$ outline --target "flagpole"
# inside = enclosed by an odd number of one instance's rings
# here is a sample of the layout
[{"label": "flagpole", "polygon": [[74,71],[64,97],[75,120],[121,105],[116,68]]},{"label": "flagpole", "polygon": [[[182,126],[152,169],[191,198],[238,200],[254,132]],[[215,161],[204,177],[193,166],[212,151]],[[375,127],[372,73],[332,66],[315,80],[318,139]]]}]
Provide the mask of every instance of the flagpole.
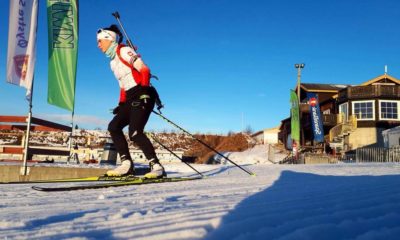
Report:
[{"label": "flagpole", "polygon": [[33,107],[32,103],[33,97],[33,92],[34,78],[33,76],[32,81],[31,90],[29,98],[29,110],[28,114],[27,125],[26,136],[24,146],[24,151],[23,166],[20,173],[25,176],[29,174],[27,164],[28,157],[29,141],[31,127],[32,113],[32,107]]},{"label": "flagpole", "polygon": [[7,82],[13,84],[18,85],[27,89],[26,97],[29,103],[29,110],[26,122],[27,127],[24,140],[22,144],[23,150],[22,165],[20,169],[20,174],[25,176],[29,174],[29,170],[27,163],[29,152],[29,140],[32,122],[32,108],[34,72],[36,56],[36,41],[39,0],[31,0],[29,1],[10,1],[8,43],[7,58]]},{"label": "flagpole", "polygon": [[70,152],[67,163],[69,163],[72,156],[73,156],[72,149],[72,145],[73,133],[74,129],[73,124],[74,120],[73,122],[74,116],[74,109],[71,114],[71,131],[69,137],[69,152]]}]

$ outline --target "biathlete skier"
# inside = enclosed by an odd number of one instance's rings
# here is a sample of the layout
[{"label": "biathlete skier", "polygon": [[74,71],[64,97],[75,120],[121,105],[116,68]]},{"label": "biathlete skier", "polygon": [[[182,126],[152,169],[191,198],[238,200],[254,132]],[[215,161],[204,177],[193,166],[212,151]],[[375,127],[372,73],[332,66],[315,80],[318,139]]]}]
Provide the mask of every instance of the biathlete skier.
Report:
[{"label": "biathlete skier", "polygon": [[98,47],[106,56],[110,58],[110,67],[119,83],[120,91],[120,97],[118,106],[113,111],[114,117],[108,125],[108,130],[114,143],[121,160],[121,165],[114,169],[106,172],[107,176],[117,176],[134,175],[134,164],[129,152],[128,144],[123,132],[123,128],[129,125],[129,139],[135,143],[143,152],[149,163],[151,171],[144,176],[147,178],[160,178],[166,176],[164,169],[156,155],[153,145],[144,133],[144,128],[154,107],[155,103],[154,88],[150,87],[150,70],[143,61],[141,57],[130,47],[121,44],[123,37],[119,29],[116,25],[111,25],[110,27],[97,30],[97,39]]}]

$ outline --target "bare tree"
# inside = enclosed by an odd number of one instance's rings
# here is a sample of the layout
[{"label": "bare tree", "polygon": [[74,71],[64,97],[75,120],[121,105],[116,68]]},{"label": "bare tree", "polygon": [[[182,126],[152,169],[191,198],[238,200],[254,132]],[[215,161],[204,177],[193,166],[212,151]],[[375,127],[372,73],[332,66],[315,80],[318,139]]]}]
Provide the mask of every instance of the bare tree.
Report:
[{"label": "bare tree", "polygon": [[231,136],[235,134],[235,132],[231,130],[229,130],[227,134],[227,136]]},{"label": "bare tree", "polygon": [[251,126],[249,125],[248,124],[244,131],[244,133],[248,134],[249,135],[250,135],[254,132]]}]

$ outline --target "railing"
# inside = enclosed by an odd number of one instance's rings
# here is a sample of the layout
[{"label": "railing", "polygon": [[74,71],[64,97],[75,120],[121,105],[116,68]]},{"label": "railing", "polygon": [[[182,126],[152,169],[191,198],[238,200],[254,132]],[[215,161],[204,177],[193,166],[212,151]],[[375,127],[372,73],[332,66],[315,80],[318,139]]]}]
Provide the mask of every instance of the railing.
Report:
[{"label": "railing", "polygon": [[347,135],[353,131],[357,128],[357,119],[355,115],[350,115],[347,120],[346,120],[342,114],[339,114],[340,117],[338,119],[339,124],[331,129],[330,128],[329,135],[330,142],[333,142],[337,140],[338,137],[340,139],[344,137],[343,136]]},{"label": "railing", "polygon": [[306,153],[299,154],[300,160],[295,160],[294,155],[289,155],[284,159],[279,162],[279,164],[326,164],[349,163],[354,163],[352,164],[361,163],[400,163],[400,146],[389,148],[378,148],[380,147],[372,148],[362,148],[356,149],[355,153],[335,156],[326,154]]},{"label": "railing", "polygon": [[291,155],[293,154],[290,154],[280,161],[279,160],[279,164],[295,164],[297,160],[295,158],[295,156]]},{"label": "railing", "polygon": [[[72,132],[72,127],[33,117],[32,116],[31,123],[32,121],[31,130],[31,137],[34,133],[32,132],[36,131],[67,132]],[[27,125],[27,120],[26,116],[0,116],[0,130],[17,130],[26,131]],[[48,155],[46,154],[61,155],[69,155],[69,148],[64,150],[52,149],[50,146],[48,149],[40,148],[33,148],[31,145],[28,150],[28,157],[32,157],[33,154],[38,154],[42,153]],[[17,141],[18,145],[14,145],[2,146],[2,153],[18,154],[22,155],[24,148],[23,144],[25,141],[26,132],[24,132],[21,141]]]},{"label": "railing", "polygon": [[400,146],[395,146],[397,147],[387,148],[358,148],[356,151],[356,162],[400,162]]},{"label": "railing", "polygon": [[365,99],[383,97],[396,98],[400,98],[400,86],[396,85],[371,85],[367,86],[359,86],[349,87],[340,91],[339,92],[338,100],[341,102],[341,101],[345,101],[349,99]]},{"label": "railing", "polygon": [[324,126],[333,126],[337,125],[339,121],[339,116],[341,115],[335,114],[322,114],[322,121]]},{"label": "railing", "polygon": [[322,117],[323,125],[328,126],[334,126],[339,124],[348,122],[350,120],[346,120],[346,119],[343,113],[339,113],[341,114],[322,114]]},{"label": "railing", "polygon": [[336,137],[337,139],[338,137],[342,131],[343,127],[343,124],[340,124],[336,126],[331,129],[330,128],[329,135],[329,141],[332,142],[336,141]]}]

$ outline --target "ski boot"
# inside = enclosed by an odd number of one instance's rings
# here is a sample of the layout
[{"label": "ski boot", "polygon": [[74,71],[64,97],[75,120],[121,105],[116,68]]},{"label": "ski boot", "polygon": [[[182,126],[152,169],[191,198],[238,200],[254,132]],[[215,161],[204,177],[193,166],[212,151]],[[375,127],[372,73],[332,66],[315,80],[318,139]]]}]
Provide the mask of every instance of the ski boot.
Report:
[{"label": "ski boot", "polygon": [[149,163],[150,169],[151,171],[143,176],[146,178],[151,179],[162,178],[167,176],[166,172],[165,172],[164,168],[160,163],[158,159],[151,159]]},{"label": "ski boot", "polygon": [[130,159],[124,159],[122,156],[121,159],[122,162],[120,166],[112,170],[107,171],[106,176],[111,176],[118,177],[125,176],[134,175],[135,171],[134,170],[134,165],[132,160]]}]

